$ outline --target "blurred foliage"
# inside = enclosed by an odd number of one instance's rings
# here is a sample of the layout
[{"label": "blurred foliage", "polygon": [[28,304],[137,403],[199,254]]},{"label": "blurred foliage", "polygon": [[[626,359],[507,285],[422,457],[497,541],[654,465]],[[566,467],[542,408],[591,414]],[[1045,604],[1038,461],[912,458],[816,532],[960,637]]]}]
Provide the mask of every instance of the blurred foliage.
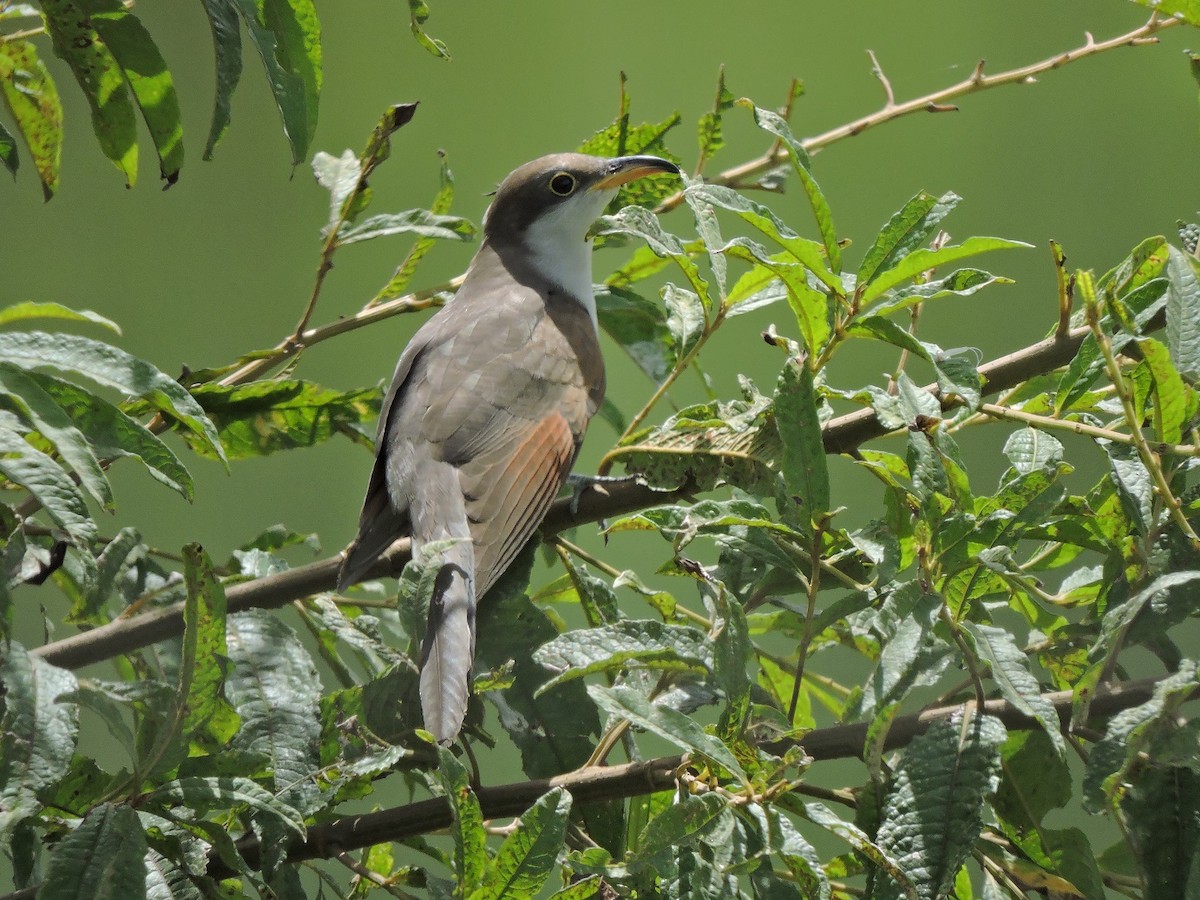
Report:
[{"label": "blurred foliage", "polygon": [[[944,349],[917,336],[918,314],[1010,283],[974,265],[978,256],[1028,245],[990,236],[951,242],[942,229],[960,198],[921,192],[851,250],[786,115],[734,97],[720,74],[713,105],[698,118],[699,172],[722,150],[726,116],[752,119],[775,154],[759,168],[799,187],[813,218],[801,225],[718,179],[646,180],[594,228],[598,238],[637,245],[598,292],[599,324],[654,385],[606,457],[675,498],[608,524],[662,548],[657,580],[556,540],[565,574],[529,595],[530,552],[511,568],[480,609],[478,691],[469,717],[470,757],[430,746],[419,731],[416,664],[436,561],[411,562],[391,595],[379,584],[294,598],[302,633],[264,608],[230,613],[225,588],[274,590],[290,576],[287,548],[316,541],[281,526],[249,540],[220,567],[194,544],[173,555],[147,545],[133,527],[103,537],[94,513],[116,504],[106,469],[123,456],[190,500],[194,482],[162,434],[175,429],[194,452],[236,464],[343,435],[367,445],[381,390],[337,392],[294,376],[303,349],[400,312],[441,302],[453,285],[406,294],[421,260],[437,241],[471,238],[474,226],[450,213],[454,178],[445,162],[431,208],[366,215],[393,136],[415,113],[411,104],[387,110],[360,155],[315,153],[313,175],[330,194],[313,293],[296,330],[276,347],[176,379],[108,342],[30,323],[119,331],[104,316],[47,302],[0,309],[0,477],[4,578],[0,585],[0,835],[18,888],[46,897],[304,896],[299,863],[288,861],[312,829],[354,814],[384,781],[448,801],[450,844],[411,835],[447,826],[431,812],[401,842],[380,841],[352,857],[350,885],[320,868],[321,891],[469,897],[1022,897],[1027,889],[1073,898],[1194,896],[1200,879],[1187,852],[1200,832],[1200,727],[1190,714],[1198,670],[1181,637],[1199,614],[1200,276],[1195,223],[1180,222],[1181,246],[1150,236],[1104,274],[1069,269],[1057,245],[1052,339],[996,398],[971,348]],[[130,9],[114,0],[47,0],[40,7],[0,2],[0,87],[49,197],[58,182],[62,107],[34,47],[43,30],[91,99],[97,140],[131,184],[137,173],[134,109],[140,110],[168,183],[183,160],[179,114],[170,74]],[[204,0],[216,46],[217,100],[207,153],[223,134],[241,69],[241,26],[261,53],[296,163],[307,158],[322,77],[319,26],[309,0]],[[484,823],[491,754],[503,740],[519,750],[526,776],[541,780],[605,761],[618,744],[635,761],[668,746],[685,757],[672,790],[581,799],[554,786],[494,840]],[[11,641],[12,618],[48,578],[72,600],[67,621],[86,629],[181,610],[182,634],[116,656],[113,680],[76,674]],[[791,318],[757,345],[780,359],[775,383],[660,414],[672,385],[733,344],[733,319],[774,303]],[[312,325],[324,275],[344,245],[397,236],[412,242],[390,282],[353,317]],[[863,410],[887,438],[855,442],[847,457],[878,484],[879,505],[867,525],[844,527],[826,442]],[[623,81],[618,117],[584,145],[595,153],[663,152],[682,115],[635,126]],[[823,762],[804,750],[850,734],[867,771],[864,783],[834,790],[815,783]],[[1154,660],[1160,674],[1145,702],[1093,716],[1098,691],[1124,681],[1131,649]],[[1070,803],[1120,823],[1122,842],[1097,848],[1081,827],[1053,827]],[[864,379],[841,351],[852,342],[883,347],[896,362],[882,383]],[[1006,467],[994,485],[969,471],[959,439],[976,431]],[[80,739],[82,709],[107,729],[122,758],[113,766]],[[695,234],[669,233],[652,210],[676,201],[690,210]],[[413,33],[435,55],[450,57],[423,29],[428,7],[409,0]],[[911,712],[958,704],[922,729],[898,726]],[[17,171],[16,140],[0,129],[0,162]],[[866,673],[852,684],[838,676],[847,655]],[[567,626],[560,606],[578,606],[586,625]],[[936,380],[923,388],[908,371],[920,365]],[[504,735],[484,730],[485,700]],[[1173,4],[1191,23],[1195,4]]]}]

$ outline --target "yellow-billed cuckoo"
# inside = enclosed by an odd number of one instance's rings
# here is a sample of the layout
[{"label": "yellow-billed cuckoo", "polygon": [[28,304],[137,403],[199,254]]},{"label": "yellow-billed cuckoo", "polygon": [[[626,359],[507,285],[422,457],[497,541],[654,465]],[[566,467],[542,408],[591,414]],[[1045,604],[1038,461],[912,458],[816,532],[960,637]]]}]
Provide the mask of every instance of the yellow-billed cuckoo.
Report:
[{"label": "yellow-billed cuckoo", "polygon": [[411,536],[414,555],[424,544],[448,540],[430,602],[419,687],[425,726],[443,744],[456,738],[466,712],[475,641],[475,606],[531,537],[569,474],[588,424],[603,399],[606,378],[598,339],[588,230],[619,186],[639,177],[679,170],[667,160],[643,155],[605,159],[576,153],[542,157],[513,171],[502,182],[484,219],[484,238],[454,299],[421,327],[402,354],[379,417],[376,460],[361,513],[358,536],[345,553],[339,575],[339,590],[355,583],[397,538]]}]

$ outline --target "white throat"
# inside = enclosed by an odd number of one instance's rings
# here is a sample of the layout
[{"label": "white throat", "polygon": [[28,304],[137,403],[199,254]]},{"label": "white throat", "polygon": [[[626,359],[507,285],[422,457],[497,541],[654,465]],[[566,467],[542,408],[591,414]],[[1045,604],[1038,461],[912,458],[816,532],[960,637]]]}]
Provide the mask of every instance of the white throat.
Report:
[{"label": "white throat", "polygon": [[[594,200],[590,197],[577,203],[566,203],[538,218],[529,226],[525,242],[530,254],[530,262],[540,275],[563,290],[586,309],[597,332],[598,327],[592,280],[592,243],[581,239],[579,235],[599,215],[606,198],[598,195]],[[578,224],[582,214],[588,217],[583,227]],[[588,209],[579,208],[586,202]]]}]

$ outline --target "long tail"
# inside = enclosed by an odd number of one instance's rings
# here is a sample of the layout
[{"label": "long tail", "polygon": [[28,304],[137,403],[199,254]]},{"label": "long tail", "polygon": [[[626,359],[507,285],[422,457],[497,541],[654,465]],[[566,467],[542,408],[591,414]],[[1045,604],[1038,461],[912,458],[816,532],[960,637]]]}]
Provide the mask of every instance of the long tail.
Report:
[{"label": "long tail", "polygon": [[471,541],[466,539],[448,548],[442,554],[444,562],[435,580],[422,652],[420,691],[425,728],[444,746],[452,743],[460,731],[466,712],[469,695],[469,680],[474,658],[476,602],[474,580],[474,553]]}]

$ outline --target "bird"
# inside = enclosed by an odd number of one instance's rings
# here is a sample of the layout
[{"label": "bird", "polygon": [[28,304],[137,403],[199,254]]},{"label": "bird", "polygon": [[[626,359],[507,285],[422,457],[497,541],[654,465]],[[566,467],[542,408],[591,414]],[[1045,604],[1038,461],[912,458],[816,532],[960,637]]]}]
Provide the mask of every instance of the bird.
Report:
[{"label": "bird", "polygon": [[604,400],[605,377],[593,290],[589,229],[622,185],[645,176],[680,172],[673,162],[648,154],[609,158],[573,153],[543,156],[515,169],[500,183],[483,221],[483,238],[455,296],[418,330],[401,355],[379,416],[375,457],[354,541],[346,548],[339,568],[338,591],[358,582],[397,538],[410,537],[414,556],[435,541],[437,565],[421,652],[419,691],[425,728],[443,746],[454,742],[465,719],[474,654],[476,606],[536,531],[570,473],[590,420]]}]

